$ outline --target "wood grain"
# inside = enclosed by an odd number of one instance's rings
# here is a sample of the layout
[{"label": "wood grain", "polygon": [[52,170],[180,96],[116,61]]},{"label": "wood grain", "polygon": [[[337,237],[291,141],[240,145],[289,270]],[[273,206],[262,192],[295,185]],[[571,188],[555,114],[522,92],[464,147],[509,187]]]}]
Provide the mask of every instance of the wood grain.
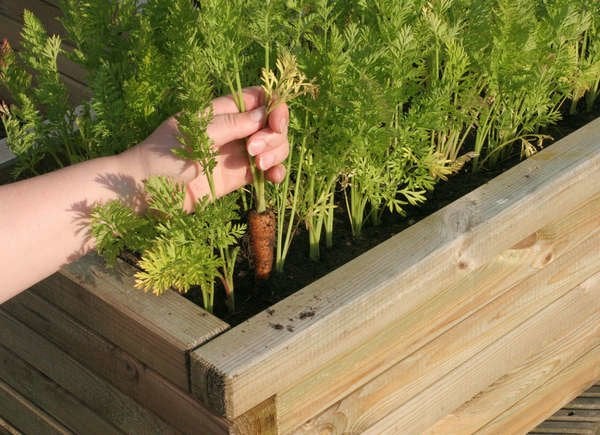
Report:
[{"label": "wood grain", "polygon": [[[600,378],[600,345],[596,347],[539,388],[484,426],[479,432],[483,434],[512,433],[519,433],[532,429],[563,405],[575,397]],[[597,423],[594,429],[598,429]]]},{"label": "wood grain", "polygon": [[[471,398],[500,377],[510,372],[566,334],[579,322],[597,327],[600,322],[600,272],[581,284],[549,306],[542,310],[464,363],[454,369],[381,419],[373,419],[373,424],[363,433],[374,434],[421,433],[438,420]],[[504,431],[500,430],[493,433],[519,433],[523,431]]]},{"label": "wood grain", "polygon": [[11,427],[23,432],[33,434],[45,434],[49,435],[60,434],[73,434],[67,429],[46,413],[30,402],[7,384],[0,380],[0,416],[9,423]]},{"label": "wood grain", "polygon": [[3,346],[47,376],[64,389],[77,398],[87,407],[122,431],[130,433],[145,433],[170,434],[177,433],[154,414],[145,409],[132,399],[122,393],[73,359],[57,347],[34,332],[26,326],[0,310],[0,339]]},{"label": "wood grain", "polygon": [[231,428],[231,433],[237,435],[252,435],[256,434],[267,435],[274,435],[278,434],[276,423],[276,411],[275,398],[272,397],[245,413],[234,421]]},{"label": "wood grain", "polygon": [[185,433],[193,433],[197,432],[215,434],[227,432],[227,422],[212,415],[187,393],[171,384],[158,374],[124,351],[73,319],[65,313],[31,291],[26,291],[4,303],[2,308],[14,317],[42,336],[50,341],[83,365],[153,412],[175,428]]},{"label": "wood grain", "polygon": [[[566,217],[541,229],[514,247],[504,252],[477,271],[467,276],[426,302],[363,345],[329,362],[317,372],[310,375],[290,389],[277,395],[278,412],[278,427],[282,433],[286,433],[305,422],[309,416],[317,415],[390,367],[477,312],[482,307],[498,298],[512,288],[518,283],[537,273],[570,251],[566,265],[564,259],[553,265],[546,273],[550,276],[556,274],[557,268],[570,268],[574,266],[581,252],[577,247],[585,240],[600,236],[600,197],[597,196]],[[596,252],[595,244],[588,241],[586,249]]]},{"label": "wood grain", "polygon": [[[488,183],[331,273],[241,325],[211,341],[192,354],[192,391],[217,413],[235,418],[270,397],[286,390],[333,359],[358,347],[420,305],[539,229],[573,210],[600,192],[600,120],[596,120]],[[294,326],[292,332],[270,326],[277,323]]]},{"label": "wood grain", "polygon": [[550,417],[536,427],[529,433],[533,435],[545,433],[571,433],[597,435],[600,433],[600,382],[581,394],[571,402],[564,406]]},{"label": "wood grain", "polygon": [[[600,325],[585,323],[576,326],[563,337],[515,369],[508,373],[480,392],[473,398],[440,420],[423,434],[446,434],[475,433],[487,424],[522,401],[526,402],[532,393],[577,362],[582,357],[600,344]],[[589,421],[583,413],[568,415],[569,411],[563,410],[556,414],[556,418],[565,421]],[[553,394],[563,400],[563,404],[569,400],[562,390],[556,390]],[[600,423],[600,412],[596,417]],[[549,409],[544,406],[545,411]]]},{"label": "wood grain", "polygon": [[187,352],[228,328],[226,323],[213,316],[175,292],[168,292],[159,297],[143,292],[133,287],[135,268],[120,260],[114,269],[107,268],[102,259],[95,254],[91,254],[65,267],[61,271],[33,287],[37,294],[68,313],[75,319],[127,352],[181,389],[189,391]]},{"label": "wood grain", "polygon": [[70,430],[76,433],[107,435],[121,433],[118,430],[84,405],[76,398],[49,378],[15,355],[4,347],[0,345],[0,377],[7,384],[25,398]]},{"label": "wood grain", "polygon": [[[436,383],[444,384],[446,378],[452,379],[452,373],[478,356],[483,351],[505,337],[545,307],[570,292],[572,288],[599,269],[591,257],[585,265],[580,264],[579,254],[600,254],[600,248],[594,239],[588,239],[538,273],[522,281],[466,319],[425,345],[379,376],[362,386],[309,422],[303,427],[318,428],[331,426],[342,432],[361,432],[395,410],[403,407],[421,394],[422,404],[438,401],[437,392],[428,388]],[[413,412],[420,417],[419,424],[439,412],[438,418],[442,418],[441,410],[431,410],[428,406],[418,411],[408,407]],[[504,366],[492,364],[491,371],[485,375],[498,377],[504,374]],[[462,396],[456,393],[444,406]],[[552,325],[537,325],[541,330]],[[471,390],[472,396],[481,390]],[[412,428],[412,421],[405,426]],[[464,379],[471,379],[468,373]]]}]

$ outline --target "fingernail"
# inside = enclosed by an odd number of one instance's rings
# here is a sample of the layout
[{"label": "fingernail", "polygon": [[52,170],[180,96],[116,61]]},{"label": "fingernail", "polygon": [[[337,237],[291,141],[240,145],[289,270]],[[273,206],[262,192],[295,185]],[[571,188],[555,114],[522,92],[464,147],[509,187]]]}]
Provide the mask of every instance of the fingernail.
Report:
[{"label": "fingernail", "polygon": [[255,109],[251,111],[250,112],[250,118],[254,121],[258,122],[263,120],[265,116],[265,110],[264,105],[260,107]]},{"label": "fingernail", "polygon": [[248,152],[251,156],[255,156],[263,152],[266,147],[266,143],[264,141],[260,140],[255,140],[248,145]]}]

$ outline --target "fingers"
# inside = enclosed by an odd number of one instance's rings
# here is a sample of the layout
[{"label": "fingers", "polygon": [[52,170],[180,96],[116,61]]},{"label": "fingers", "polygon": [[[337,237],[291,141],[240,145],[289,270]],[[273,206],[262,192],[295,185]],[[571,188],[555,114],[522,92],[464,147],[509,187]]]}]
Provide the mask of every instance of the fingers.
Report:
[{"label": "fingers", "polygon": [[[289,150],[289,146],[287,134],[289,119],[289,112],[286,104],[280,104],[270,113],[267,124],[269,126],[257,132],[248,139],[247,148],[249,154],[255,157],[255,161],[259,169],[266,171],[282,162],[287,157]],[[278,174],[278,169],[272,173]]]},{"label": "fingers", "polygon": [[208,136],[214,141],[215,145],[220,146],[235,140],[244,138],[253,134],[262,128],[266,120],[266,115],[264,106],[259,106],[251,111],[240,113],[225,113],[220,115],[216,115],[208,126],[207,131]]},{"label": "fingers", "polygon": [[286,169],[284,165],[278,164],[265,171],[265,177],[270,181],[277,184],[283,181],[286,173]]},{"label": "fingers", "polygon": [[[252,110],[260,106],[264,105],[264,92],[261,86],[255,86],[253,87],[244,88],[242,92],[244,102],[246,107],[246,111]],[[227,113],[238,113],[239,111],[231,94],[214,99],[212,103],[215,116]]]},{"label": "fingers", "polygon": [[287,104],[281,103],[271,110],[268,121],[268,125],[273,131],[287,135],[287,131],[289,123],[289,112]]},{"label": "fingers", "polygon": [[289,148],[287,134],[278,133],[269,128],[258,132],[249,138],[247,145],[248,153],[255,158],[255,163],[259,169],[265,171],[274,166],[282,162],[288,156]]}]

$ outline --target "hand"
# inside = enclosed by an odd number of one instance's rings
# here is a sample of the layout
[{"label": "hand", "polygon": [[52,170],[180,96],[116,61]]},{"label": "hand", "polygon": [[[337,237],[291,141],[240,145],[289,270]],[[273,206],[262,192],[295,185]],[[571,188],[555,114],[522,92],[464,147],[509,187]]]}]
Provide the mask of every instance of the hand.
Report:
[{"label": "hand", "polygon": [[[264,104],[264,93],[261,87],[253,87],[244,89],[243,95],[247,111],[240,114],[231,96],[220,97],[213,100],[213,111],[214,117],[207,130],[209,136],[218,150],[217,165],[213,173],[217,195],[222,196],[252,182],[252,177],[249,165],[248,154],[255,156],[255,161],[259,169],[263,170],[267,179],[276,183],[281,182],[285,175],[285,167],[281,164],[288,154],[289,148],[287,133],[289,118],[288,107],[284,104],[277,105],[266,120]],[[186,161],[175,156],[171,150],[182,146],[177,139],[177,120],[172,117],[164,121],[145,141],[123,154],[131,156],[138,162],[138,178],[142,180],[155,175],[168,176],[186,185],[186,200],[184,206],[185,210],[192,210],[195,201],[210,193],[207,180],[198,163]]]}]

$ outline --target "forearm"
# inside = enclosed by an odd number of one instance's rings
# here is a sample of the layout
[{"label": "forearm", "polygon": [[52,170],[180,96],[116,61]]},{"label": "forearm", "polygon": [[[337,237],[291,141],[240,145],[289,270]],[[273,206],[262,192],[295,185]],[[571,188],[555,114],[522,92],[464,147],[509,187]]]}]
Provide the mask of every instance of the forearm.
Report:
[{"label": "forearm", "polygon": [[61,267],[93,249],[94,242],[89,233],[89,215],[93,204],[119,198],[138,206],[141,199],[141,177],[135,172],[131,154],[124,154],[119,156],[107,157],[88,161],[41,176],[0,187],[0,264],[4,272],[0,292],[0,303],[53,273]]}]

